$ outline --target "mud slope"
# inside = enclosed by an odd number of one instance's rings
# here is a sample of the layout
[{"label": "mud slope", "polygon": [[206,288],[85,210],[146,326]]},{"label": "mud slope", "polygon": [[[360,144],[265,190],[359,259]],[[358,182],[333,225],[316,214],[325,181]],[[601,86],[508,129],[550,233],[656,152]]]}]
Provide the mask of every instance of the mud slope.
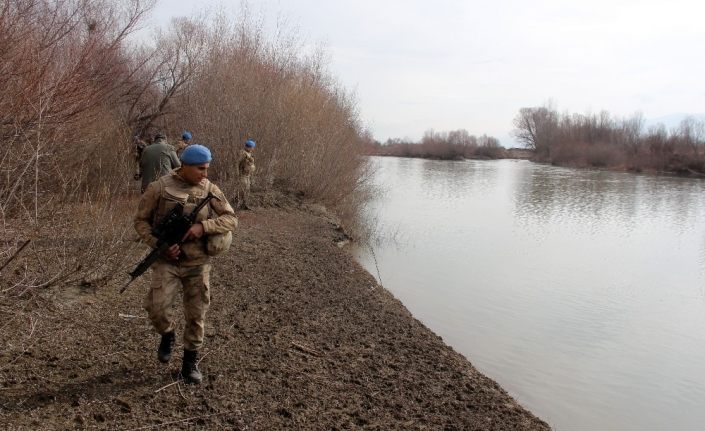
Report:
[{"label": "mud slope", "polygon": [[545,430],[549,426],[521,407],[494,382],[483,375],[417,320],[334,242],[339,233],[325,215],[303,210],[265,209],[242,213],[233,248],[228,255],[217,258],[212,276],[212,300],[200,366],[205,376],[202,386],[185,386],[173,378],[180,365],[180,349],[167,367],[157,362],[155,351],[159,337],[151,331],[141,307],[147,280],[140,280],[121,296],[116,285],[102,287],[93,292],[57,297],[38,307],[30,321],[9,316],[0,333],[0,423],[2,429],[130,429],[269,430],[279,429],[326,430],[367,429],[384,430]]}]

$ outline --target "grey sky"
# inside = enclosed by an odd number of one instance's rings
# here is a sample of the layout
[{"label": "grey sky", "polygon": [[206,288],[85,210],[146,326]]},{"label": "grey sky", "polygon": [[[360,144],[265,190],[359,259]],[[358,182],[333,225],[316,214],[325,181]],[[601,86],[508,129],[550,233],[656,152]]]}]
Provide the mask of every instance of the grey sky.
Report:
[{"label": "grey sky", "polygon": [[[330,70],[345,87],[356,92],[362,119],[378,140],[405,136],[417,141],[428,128],[445,131],[463,128],[476,135],[486,133],[499,138],[506,147],[513,144],[508,137],[514,116],[521,107],[542,105],[551,99],[561,111],[585,113],[604,109],[617,116],[628,116],[639,110],[649,119],[684,113],[703,113],[705,100],[705,27],[701,22],[705,12],[704,2],[679,0],[595,0],[587,1],[417,0],[249,0],[250,9],[262,15],[271,29],[282,16],[310,45],[323,44],[330,56]],[[205,0],[195,3],[187,0],[161,0],[154,11],[153,22],[164,26],[170,18],[222,4],[232,13],[240,9],[240,1]]]}]

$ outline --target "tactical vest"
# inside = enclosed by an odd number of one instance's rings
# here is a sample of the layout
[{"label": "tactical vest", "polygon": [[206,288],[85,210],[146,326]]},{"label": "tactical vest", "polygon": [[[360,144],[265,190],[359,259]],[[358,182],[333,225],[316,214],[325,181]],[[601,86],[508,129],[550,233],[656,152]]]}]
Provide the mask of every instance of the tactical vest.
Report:
[{"label": "tactical vest", "polygon": [[[206,197],[211,188],[211,182],[207,179],[197,185],[188,185],[179,179],[175,175],[171,174],[160,177],[158,181],[160,185],[160,199],[156,212],[155,210],[153,224],[160,220],[173,209],[176,205],[180,204],[184,205],[184,214],[190,214],[200,201]],[[199,222],[207,219],[210,213],[210,204],[201,209],[194,222]]]},{"label": "tactical vest", "polygon": [[[173,174],[160,177],[158,181],[160,186],[160,199],[154,215],[153,225],[160,220],[178,204],[184,205],[184,214],[190,214],[212,189],[212,183],[207,179],[196,185],[188,185]],[[184,255],[180,262],[186,265],[196,265],[208,262],[208,256],[220,254],[228,249],[232,240],[232,233],[228,232],[224,234],[206,235],[198,239],[192,239],[182,244],[181,248]],[[200,222],[209,218],[213,212],[210,205],[206,205],[199,211],[194,222]]]}]

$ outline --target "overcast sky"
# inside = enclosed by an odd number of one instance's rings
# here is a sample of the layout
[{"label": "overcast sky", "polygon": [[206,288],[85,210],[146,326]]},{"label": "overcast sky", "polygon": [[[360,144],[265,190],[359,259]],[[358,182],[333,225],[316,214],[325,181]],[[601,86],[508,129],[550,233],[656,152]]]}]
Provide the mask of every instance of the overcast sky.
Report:
[{"label": "overcast sky", "polygon": [[[443,131],[465,129],[476,136],[485,133],[499,138],[506,147],[514,145],[509,136],[514,118],[520,107],[539,106],[551,100],[559,110],[582,113],[606,110],[617,116],[629,116],[640,110],[648,120],[676,114],[705,114],[705,24],[705,2],[694,0],[601,0],[579,1],[545,0],[520,1],[486,0],[249,0],[250,9],[264,17],[267,27],[274,28],[278,17],[285,17],[310,46],[323,44],[330,57],[329,71],[348,89],[356,92],[362,119],[378,141],[393,137],[407,137],[417,141],[428,128]],[[240,1],[201,0],[196,7],[190,0],[161,0],[153,12],[152,24],[165,26],[172,17],[222,5],[233,14],[240,9]]]}]

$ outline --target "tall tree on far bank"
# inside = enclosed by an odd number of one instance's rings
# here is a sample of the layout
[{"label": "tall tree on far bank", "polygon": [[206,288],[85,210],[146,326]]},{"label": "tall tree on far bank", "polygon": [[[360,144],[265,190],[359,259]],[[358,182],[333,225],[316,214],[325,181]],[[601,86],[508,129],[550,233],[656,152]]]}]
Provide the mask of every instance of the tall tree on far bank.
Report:
[{"label": "tall tree on far bank", "polygon": [[514,125],[513,136],[528,148],[535,150],[540,157],[546,157],[550,156],[550,149],[557,139],[559,117],[556,111],[547,107],[535,107],[531,108],[521,108],[518,115],[514,120]]}]

